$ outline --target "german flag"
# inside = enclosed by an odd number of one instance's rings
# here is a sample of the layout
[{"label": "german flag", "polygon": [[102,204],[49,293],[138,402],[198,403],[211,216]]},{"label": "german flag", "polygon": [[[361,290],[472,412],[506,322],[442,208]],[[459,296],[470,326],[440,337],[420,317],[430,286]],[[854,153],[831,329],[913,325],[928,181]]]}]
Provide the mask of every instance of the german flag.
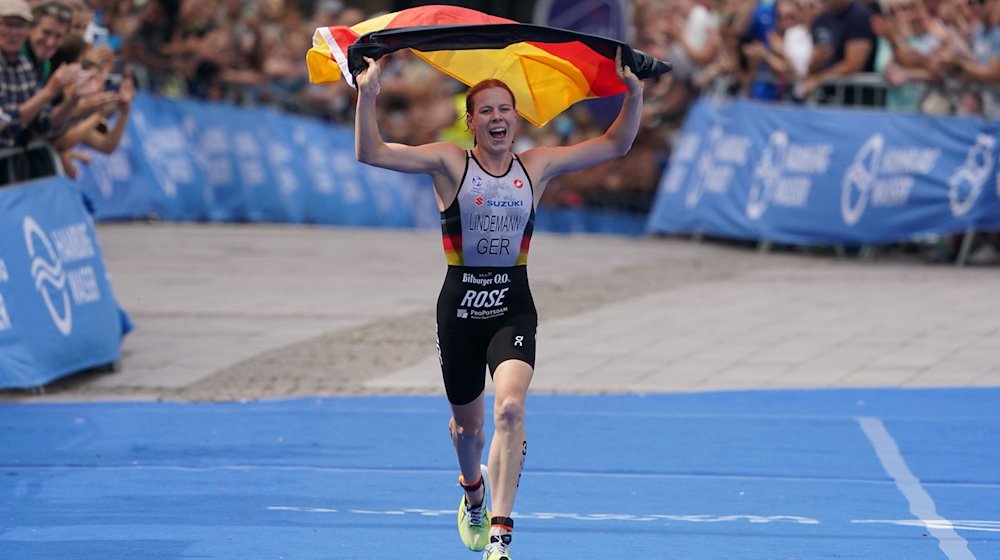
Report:
[{"label": "german flag", "polygon": [[639,78],[655,77],[670,70],[670,65],[616,40],[550,27],[522,24],[462,7],[437,5],[416,7],[380,16],[349,27],[325,27],[317,29],[306,59],[312,83],[332,83],[344,76],[353,87],[353,77],[366,67],[362,57],[378,58],[406,47],[439,70],[470,86],[483,80],[493,78],[503,80],[514,91],[519,114],[537,126],[541,126],[573,104],[583,99],[612,96],[626,92],[614,68],[615,51],[621,47],[623,64],[628,65]]}]

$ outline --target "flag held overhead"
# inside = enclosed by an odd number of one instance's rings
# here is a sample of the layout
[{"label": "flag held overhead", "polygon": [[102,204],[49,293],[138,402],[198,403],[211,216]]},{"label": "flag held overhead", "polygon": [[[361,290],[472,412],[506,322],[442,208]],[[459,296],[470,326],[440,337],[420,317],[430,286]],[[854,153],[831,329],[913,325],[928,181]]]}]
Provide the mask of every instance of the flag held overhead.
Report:
[{"label": "flag held overhead", "polygon": [[519,23],[455,6],[422,6],[368,20],[351,28],[339,27],[319,28],[314,37],[314,46],[306,57],[313,83],[324,83],[338,80],[341,74],[353,85],[353,77],[365,68],[364,57],[378,58],[406,47],[441,71],[468,85],[472,85],[484,79],[495,78],[506,82],[515,94],[519,113],[535,125],[541,126],[573,104],[584,99],[617,95],[626,91],[614,67],[615,52],[621,47],[623,62],[641,79],[656,77],[669,71],[671,66],[619,41],[562,29]]}]

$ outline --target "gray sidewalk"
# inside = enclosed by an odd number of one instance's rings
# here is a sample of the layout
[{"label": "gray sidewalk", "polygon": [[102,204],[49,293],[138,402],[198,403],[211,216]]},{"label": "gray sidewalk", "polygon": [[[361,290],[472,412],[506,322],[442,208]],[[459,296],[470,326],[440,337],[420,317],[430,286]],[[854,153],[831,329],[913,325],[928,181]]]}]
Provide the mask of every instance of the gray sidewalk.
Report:
[{"label": "gray sidewalk", "polygon": [[[535,392],[643,392],[779,388],[881,386],[900,387],[1000,385],[1000,271],[995,266],[959,269],[908,262],[862,262],[796,255],[762,255],[749,250],[681,240],[537,234],[528,265],[540,314],[539,349],[534,387]],[[17,395],[24,399],[200,399],[277,397],[302,394],[389,393],[442,393],[433,340],[433,308],[445,267],[438,233],[426,232],[294,227],[129,224],[99,226],[98,231],[118,298],[138,326],[125,340],[120,371],[108,374],[75,376],[48,389],[44,396]]]}]

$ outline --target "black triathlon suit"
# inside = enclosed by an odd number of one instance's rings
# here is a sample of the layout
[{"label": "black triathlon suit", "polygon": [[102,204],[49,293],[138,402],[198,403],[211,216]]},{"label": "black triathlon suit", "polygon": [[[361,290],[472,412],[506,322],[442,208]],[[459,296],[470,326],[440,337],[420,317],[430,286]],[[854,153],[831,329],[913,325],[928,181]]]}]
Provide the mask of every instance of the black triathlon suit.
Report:
[{"label": "black triathlon suit", "polygon": [[471,152],[467,152],[466,168],[455,200],[441,215],[444,248],[449,266],[437,305],[437,345],[447,396],[452,404],[468,404],[484,391],[486,366],[492,375],[499,364],[510,359],[521,360],[534,367],[537,315],[527,279],[526,265],[535,214],[533,203],[533,186],[519,158],[515,154],[508,169],[502,176],[494,176],[484,170]]}]

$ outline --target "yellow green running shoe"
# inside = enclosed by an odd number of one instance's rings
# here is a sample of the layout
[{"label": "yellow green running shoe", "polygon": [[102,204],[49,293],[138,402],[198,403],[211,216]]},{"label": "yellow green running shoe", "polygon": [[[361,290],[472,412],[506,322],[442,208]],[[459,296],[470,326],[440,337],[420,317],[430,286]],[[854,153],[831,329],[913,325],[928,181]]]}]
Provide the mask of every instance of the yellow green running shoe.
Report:
[{"label": "yellow green running shoe", "polygon": [[510,560],[509,548],[511,541],[511,533],[500,535],[495,535],[490,537],[490,541],[484,551],[483,560]]},{"label": "yellow green running shoe", "polygon": [[463,544],[473,551],[481,551],[485,549],[489,540],[490,522],[490,514],[488,506],[489,494],[489,488],[486,465],[481,465],[481,474],[484,487],[484,495],[482,503],[475,507],[468,505],[464,491],[458,510],[458,528]]}]

